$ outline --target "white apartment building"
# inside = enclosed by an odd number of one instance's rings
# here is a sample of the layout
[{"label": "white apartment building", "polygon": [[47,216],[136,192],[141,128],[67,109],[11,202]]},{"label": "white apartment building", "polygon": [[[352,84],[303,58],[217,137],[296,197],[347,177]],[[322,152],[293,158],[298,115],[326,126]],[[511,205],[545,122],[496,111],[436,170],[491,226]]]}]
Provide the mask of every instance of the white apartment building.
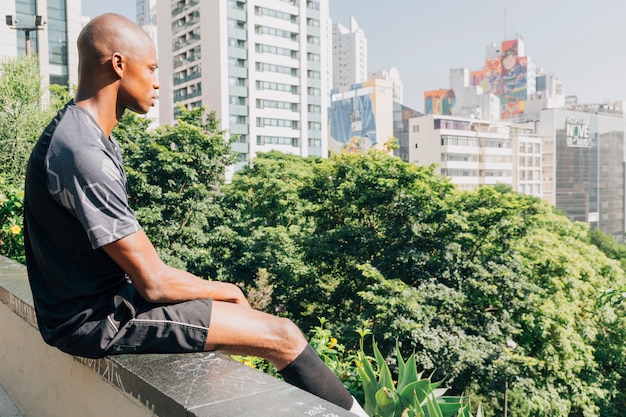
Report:
[{"label": "white apartment building", "polygon": [[400,78],[399,73],[396,67],[391,67],[388,71],[386,70],[373,71],[368,73],[368,79],[379,79],[388,80],[392,82],[393,88],[393,99],[394,103],[403,104],[403,84]]},{"label": "white apartment building", "polygon": [[328,86],[323,76],[327,68],[327,28],[329,12],[328,0],[172,0],[157,2],[157,24],[159,31],[160,114],[161,124],[174,122],[176,103],[188,106],[206,105],[209,111],[215,110],[221,121],[221,127],[237,138],[232,147],[241,155],[235,170],[251,162],[257,153],[273,150],[304,156],[327,156],[327,106]]},{"label": "white apartment building", "polygon": [[347,28],[339,23],[333,24],[333,55],[333,88],[339,88],[346,87],[366,81],[368,73],[367,62],[367,41],[364,31],[358,27],[357,20],[352,17],[350,19],[350,27]]},{"label": "white apartment building", "polygon": [[[74,84],[78,83],[78,53],[76,45],[76,40],[82,27],[81,14],[81,0],[3,0],[0,4],[0,12],[2,19],[0,26],[0,58],[9,58],[26,55],[27,50],[32,54],[38,55],[43,85],[54,84],[66,86],[70,83]],[[35,16],[41,16],[41,22],[35,22]],[[7,15],[13,21],[10,27]]]},{"label": "white apartment building", "polygon": [[156,18],[156,8],[157,0],[136,0],[136,10],[137,24],[141,26],[156,26],[157,23]]},{"label": "white apartment building", "polygon": [[449,178],[459,189],[470,190],[480,186],[502,184],[510,186],[518,192],[539,197],[541,193],[541,166],[535,164],[541,164],[541,139],[532,133],[532,129],[501,122],[496,122],[467,118],[431,114],[409,120],[409,162],[425,165],[437,164],[436,172]]},{"label": "white apartment building", "polygon": [[510,132],[514,154],[513,185],[513,189],[522,194],[542,198],[542,189],[543,179],[542,175],[543,161],[543,145],[542,138],[534,132],[534,128],[514,124],[510,126]]}]

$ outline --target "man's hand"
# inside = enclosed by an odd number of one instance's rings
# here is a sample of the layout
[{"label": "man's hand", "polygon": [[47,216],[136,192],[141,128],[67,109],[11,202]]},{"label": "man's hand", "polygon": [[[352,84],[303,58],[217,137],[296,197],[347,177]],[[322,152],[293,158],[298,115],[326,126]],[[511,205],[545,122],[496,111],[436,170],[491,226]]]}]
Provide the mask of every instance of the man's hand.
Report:
[{"label": "man's hand", "polygon": [[217,301],[227,302],[241,305],[250,308],[249,303],[240,288],[233,284],[201,279],[190,273],[169,266],[162,262],[154,247],[143,231],[140,230],[115,242],[103,246],[103,250],[120,266],[129,277],[142,297],[148,301],[165,303],[178,302],[210,297]]}]

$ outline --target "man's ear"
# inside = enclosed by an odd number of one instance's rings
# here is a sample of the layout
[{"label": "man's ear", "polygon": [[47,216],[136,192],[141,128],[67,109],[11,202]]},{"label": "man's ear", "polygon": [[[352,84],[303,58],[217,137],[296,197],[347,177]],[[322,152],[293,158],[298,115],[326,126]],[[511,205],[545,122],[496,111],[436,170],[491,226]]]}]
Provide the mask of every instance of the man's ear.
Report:
[{"label": "man's ear", "polygon": [[113,70],[118,76],[120,78],[122,77],[125,67],[125,62],[124,57],[121,53],[117,52],[114,52],[111,57],[111,65]]}]

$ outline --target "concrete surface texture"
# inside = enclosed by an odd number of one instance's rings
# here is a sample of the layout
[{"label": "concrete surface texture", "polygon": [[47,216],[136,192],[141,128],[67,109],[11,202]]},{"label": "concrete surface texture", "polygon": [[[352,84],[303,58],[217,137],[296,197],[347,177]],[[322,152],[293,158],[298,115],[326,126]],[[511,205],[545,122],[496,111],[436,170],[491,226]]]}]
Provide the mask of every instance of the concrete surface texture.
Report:
[{"label": "concrete surface texture", "polygon": [[5,417],[27,417],[26,415],[21,413],[15,404],[7,394],[4,389],[0,385],[0,416]]}]

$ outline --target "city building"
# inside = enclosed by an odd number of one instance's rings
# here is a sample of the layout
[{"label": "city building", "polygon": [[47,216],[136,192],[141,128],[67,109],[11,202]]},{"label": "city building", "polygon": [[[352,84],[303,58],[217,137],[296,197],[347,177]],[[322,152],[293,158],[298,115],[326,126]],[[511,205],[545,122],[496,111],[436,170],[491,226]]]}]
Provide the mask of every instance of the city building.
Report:
[{"label": "city building", "polygon": [[[151,123],[149,127],[153,129],[161,125],[160,116],[160,112],[161,100],[156,100],[154,106],[150,108],[147,114],[139,116],[149,119]],[[150,36],[153,41],[155,45],[158,45],[158,27],[153,23],[146,23],[139,26]],[[156,18],[154,13],[150,19]],[[139,13],[139,6],[138,9],[138,21],[140,16]],[[157,47],[157,57],[158,55],[158,46]],[[153,20],[145,20],[149,22]],[[143,0],[139,0],[138,5],[141,1]],[[157,68],[157,73],[159,71]]]},{"label": "city building", "polygon": [[539,119],[528,124],[543,138],[542,173],[543,183],[542,198],[559,208],[573,220],[586,222],[623,242],[626,228],[625,219],[625,128],[624,107],[622,102],[598,105],[573,105],[565,108],[541,110]]},{"label": "city building", "polygon": [[328,83],[323,79],[328,67],[327,61],[329,9],[328,0],[214,0],[207,2],[196,0],[173,0],[157,2],[158,49],[161,75],[160,108],[161,123],[173,123],[176,111],[175,104],[190,106],[205,105],[208,110],[215,110],[221,121],[221,127],[236,138],[233,147],[241,157],[234,170],[250,163],[257,153],[273,150],[304,156],[324,156],[328,155],[327,132],[327,107]]},{"label": "city building", "polygon": [[534,132],[534,128],[518,124],[514,124],[510,126],[510,132],[514,154],[513,185],[513,189],[521,194],[530,195],[535,197],[542,198],[543,172],[543,161],[542,156],[544,151],[542,137]]},{"label": "city building", "polygon": [[393,87],[393,99],[394,103],[403,104],[403,84],[400,78],[399,73],[396,67],[391,67],[388,71],[386,70],[373,71],[368,73],[368,79],[378,79],[391,80]]},{"label": "city building", "polygon": [[410,119],[423,116],[423,114],[408,107],[394,101],[393,106],[393,133],[394,137],[397,141],[397,148],[393,149],[393,154],[406,162],[409,162],[409,129]]},{"label": "city building", "polygon": [[390,80],[378,79],[371,79],[361,83],[348,86],[331,90],[331,106],[329,110],[329,150],[336,152],[347,151],[351,152],[366,151],[373,148],[381,150],[385,150],[389,141],[394,135],[394,114],[393,85]]},{"label": "city building", "polygon": [[367,40],[364,32],[358,25],[356,19],[350,17],[350,27],[347,28],[339,23],[333,25],[332,41],[333,73],[333,88],[342,88],[361,83],[367,80],[368,73],[367,60]]},{"label": "city building", "polygon": [[487,120],[507,120],[517,122],[523,122],[536,119],[541,109],[562,107],[566,103],[565,88],[558,78],[541,68],[537,68],[529,56],[525,56],[525,46],[522,38],[503,41],[499,46],[494,43],[487,47],[484,67],[478,70],[470,71],[466,68],[451,69],[449,87],[424,92],[425,114],[433,114],[450,115]]},{"label": "city building", "polygon": [[541,189],[541,167],[535,165],[541,162],[541,139],[533,133],[532,128],[503,122],[498,122],[444,115],[430,114],[409,119],[408,162],[424,165],[436,164],[436,173],[449,177],[459,189],[470,190],[485,185],[505,184],[509,186],[515,191],[530,195],[539,196]]},{"label": "city building", "polygon": [[140,26],[157,26],[156,13],[157,13],[156,6],[157,0],[136,0],[136,23]]},{"label": "city building", "polygon": [[0,57],[7,58],[29,55],[38,55],[43,85],[54,84],[65,86],[78,83],[78,54],[76,44],[76,40],[82,27],[81,12],[81,0],[4,0],[0,5],[0,12],[5,23],[0,25]]}]

